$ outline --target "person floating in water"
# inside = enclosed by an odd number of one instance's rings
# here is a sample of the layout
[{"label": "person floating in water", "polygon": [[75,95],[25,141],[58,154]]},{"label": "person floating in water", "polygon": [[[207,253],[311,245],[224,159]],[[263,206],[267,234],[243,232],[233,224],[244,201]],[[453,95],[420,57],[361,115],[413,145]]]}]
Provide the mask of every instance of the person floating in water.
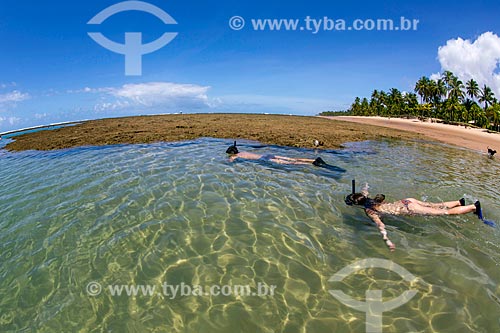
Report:
[{"label": "person floating in water", "polygon": [[315,159],[299,158],[293,158],[281,156],[270,154],[264,154],[264,155],[247,152],[239,152],[236,146],[236,140],[233,145],[229,147],[225,152],[230,155],[230,160],[231,162],[237,159],[256,160],[268,161],[280,164],[306,165],[310,165],[312,164],[319,167],[323,167],[329,169],[334,169],[335,171],[339,171],[344,172],[345,170],[341,168],[335,166],[329,165],[320,157]]},{"label": "person floating in water", "polygon": [[367,183],[360,193],[351,193],[345,199],[346,205],[358,205],[363,206],[366,214],[377,226],[382,236],[385,243],[391,251],[395,251],[395,246],[388,237],[385,229],[385,225],[380,217],[383,215],[405,215],[409,216],[414,215],[425,215],[430,216],[449,215],[466,214],[472,212],[477,215],[482,221],[483,219],[480,202],[476,201],[474,205],[465,205],[465,199],[461,198],[460,200],[440,203],[435,203],[423,202],[413,198],[407,198],[391,203],[384,202],[385,198],[384,194],[378,194],[373,198],[369,198],[368,187]]}]

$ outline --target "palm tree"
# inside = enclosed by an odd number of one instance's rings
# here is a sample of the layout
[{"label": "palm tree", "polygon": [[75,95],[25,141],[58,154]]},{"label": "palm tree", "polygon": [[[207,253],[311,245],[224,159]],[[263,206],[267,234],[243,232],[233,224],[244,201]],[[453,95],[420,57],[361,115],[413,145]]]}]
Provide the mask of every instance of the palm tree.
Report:
[{"label": "palm tree", "polygon": [[491,88],[486,85],[485,84],[482,90],[481,90],[479,98],[479,102],[484,103],[484,111],[486,112],[488,105],[491,105],[494,101],[495,97]]},{"label": "palm tree", "polygon": [[405,113],[409,115],[415,115],[417,111],[418,106],[418,102],[417,95],[413,93],[405,93],[403,97],[403,98]]},{"label": "palm tree", "polygon": [[434,108],[434,113],[437,109],[437,106],[439,103],[441,96],[439,89],[437,85],[437,82],[433,80],[430,80],[427,87],[428,100],[429,104],[430,102]]},{"label": "palm tree", "polygon": [[436,88],[436,82],[433,80],[429,80],[427,83],[425,92],[426,96],[426,102],[430,103],[431,102],[434,100],[437,89]]},{"label": "palm tree", "polygon": [[434,90],[434,97],[435,113],[437,114],[441,113],[442,109],[443,99],[446,98],[447,92],[447,88],[445,83],[443,79],[438,79],[435,84],[433,88]]},{"label": "palm tree", "polygon": [[457,79],[459,78],[455,76],[450,72],[448,71],[444,73],[443,81],[447,82],[448,96],[447,100],[444,104],[444,110],[441,110],[450,114],[446,116],[448,120],[455,121],[457,114],[459,119],[462,113],[460,110],[460,103],[464,98],[465,95],[462,89],[464,86],[461,80]]},{"label": "palm tree", "polygon": [[446,70],[442,75],[443,81],[447,84],[449,84],[455,76],[452,71]]},{"label": "palm tree", "polygon": [[[410,93],[403,93],[394,87],[387,93],[381,90],[374,90],[370,99],[357,97],[350,110],[353,115],[373,115],[388,116],[405,114],[435,117],[453,121],[468,121],[473,120],[476,125],[484,127],[492,125],[500,130],[500,106],[491,88],[485,85],[480,89],[478,83],[472,78],[467,81],[465,85],[461,80],[450,71],[445,71],[439,79],[433,81],[424,75],[415,83],[414,91],[418,94]],[[481,107],[478,103],[484,103],[484,111]],[[421,104],[418,103],[417,94],[420,98]]]},{"label": "palm tree", "polygon": [[460,102],[464,99],[465,95],[463,89],[464,87],[463,82],[456,77],[453,77],[449,83],[449,94],[448,98],[455,102]]},{"label": "palm tree", "polygon": [[489,121],[484,110],[480,108],[480,111],[477,117],[477,121],[476,126],[478,126],[484,128],[488,127],[489,123]]},{"label": "palm tree", "polygon": [[488,109],[486,113],[487,118],[489,119],[490,123],[493,123],[494,127],[497,130],[495,131],[499,131],[500,123],[500,106],[499,104],[495,104],[488,108]]},{"label": "palm tree", "polygon": [[475,80],[471,78],[470,80],[466,82],[466,91],[468,96],[473,100],[477,99],[479,97],[480,93],[480,89],[478,84]]},{"label": "palm tree", "polygon": [[446,86],[447,92],[448,90],[448,96],[447,94],[446,98],[449,98],[449,93],[451,89],[450,87],[451,83],[455,77],[455,76],[452,72],[447,70],[442,75],[442,79],[444,82]]},{"label": "palm tree", "polygon": [[476,103],[474,101],[469,109],[469,113],[474,121],[475,126],[479,126],[478,121],[480,115],[483,111],[479,105]]},{"label": "palm tree", "polygon": [[361,104],[361,110],[362,114],[360,115],[366,116],[370,115],[370,110],[369,103],[367,98],[363,98]]},{"label": "palm tree", "polygon": [[389,108],[391,116],[395,114],[399,115],[400,114],[403,107],[403,98],[402,94],[399,90],[395,88],[391,88],[388,96],[390,104]]},{"label": "palm tree", "polygon": [[422,76],[417,82],[415,86],[414,90],[421,98],[421,102],[423,105],[423,103],[428,101],[428,90],[430,81],[428,77]]},{"label": "palm tree", "polygon": [[446,97],[447,90],[446,85],[446,84],[443,79],[438,79],[436,82],[436,86],[437,92],[440,96],[440,101],[443,100],[441,99]]},{"label": "palm tree", "polygon": [[361,99],[358,97],[356,97],[354,102],[351,106],[351,108],[350,110],[353,115],[357,116],[358,115],[362,115],[360,114],[361,104]]},{"label": "palm tree", "polygon": [[380,115],[380,94],[378,90],[374,90],[372,93],[370,101],[370,107],[372,111],[373,112],[377,115]]},{"label": "palm tree", "polygon": [[385,115],[387,106],[388,98],[387,93],[384,91],[380,91],[379,95],[379,99],[381,107],[381,111],[383,115],[384,113]]}]

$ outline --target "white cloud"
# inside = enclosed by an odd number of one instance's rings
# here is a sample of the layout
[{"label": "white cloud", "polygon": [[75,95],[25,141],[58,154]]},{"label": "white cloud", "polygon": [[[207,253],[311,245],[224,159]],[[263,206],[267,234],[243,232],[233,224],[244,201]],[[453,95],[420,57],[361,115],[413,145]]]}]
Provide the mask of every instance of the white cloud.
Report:
[{"label": "white cloud", "polygon": [[[29,94],[20,92],[16,90],[11,92],[3,94],[0,94],[0,113],[6,113],[10,111],[17,106],[17,103],[31,98]],[[21,119],[14,117],[0,117],[0,123],[4,123],[7,122],[11,125],[13,125]]]},{"label": "white cloud", "polygon": [[14,82],[10,82],[12,83],[0,83],[0,89],[3,89],[12,87],[16,87],[18,85]]},{"label": "white cloud", "polygon": [[21,119],[16,117],[0,117],[0,124],[3,124],[5,122],[12,126],[20,122]]},{"label": "white cloud", "polygon": [[0,104],[7,103],[13,103],[22,101],[30,98],[30,95],[26,93],[22,93],[16,90],[9,93],[4,94],[0,94]]},{"label": "white cloud", "polygon": [[49,115],[46,113],[41,114],[39,113],[35,113],[35,119],[42,119],[47,117]]},{"label": "white cloud", "polygon": [[108,111],[112,111],[122,109],[124,109],[132,106],[130,102],[124,101],[115,101],[113,102],[105,102],[99,103],[94,106],[94,111],[99,112]]},{"label": "white cloud", "polygon": [[434,81],[436,81],[442,78],[441,73],[432,73],[434,74],[430,75],[430,79]]},{"label": "white cloud", "polygon": [[179,84],[167,82],[151,82],[153,83],[135,84],[128,84],[118,89],[109,90],[111,94],[118,97],[123,97],[144,105],[148,105],[155,104],[177,99],[190,99],[199,101],[206,104],[208,100],[207,92],[210,87],[190,84]]},{"label": "white cloud", "polygon": [[84,87],[86,88],[75,90],[67,90],[66,92],[70,94],[85,93],[94,93],[102,91],[100,90],[102,89],[97,89],[88,87]]},{"label": "white cloud", "polygon": [[[76,92],[85,93],[104,93],[103,101],[96,105],[94,109],[98,111],[114,110],[135,107],[156,107],[189,108],[199,108],[212,107],[220,102],[216,99],[209,99],[208,94],[209,86],[202,86],[194,84],[183,84],[168,82],[148,82],[150,83],[132,84],[126,84],[121,87],[99,88],[91,88],[87,87]],[[109,100],[109,97],[114,97],[114,100]]]},{"label": "white cloud", "polygon": [[[459,77],[464,83],[472,78],[476,80],[481,87],[485,84],[491,87],[495,93],[497,97],[500,97],[500,73],[498,73],[498,66],[500,62],[500,37],[491,32],[485,32],[473,41],[460,38],[448,40],[446,45],[439,47],[438,52],[438,59],[441,65],[443,71],[449,70]],[[432,74],[431,79],[439,78],[439,74]]]}]

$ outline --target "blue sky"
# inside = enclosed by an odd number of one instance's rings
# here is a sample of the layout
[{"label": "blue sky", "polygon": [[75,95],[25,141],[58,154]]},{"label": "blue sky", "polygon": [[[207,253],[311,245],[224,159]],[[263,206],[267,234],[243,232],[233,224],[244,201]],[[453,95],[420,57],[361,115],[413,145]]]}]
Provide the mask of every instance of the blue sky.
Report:
[{"label": "blue sky", "polygon": [[[177,21],[178,25],[166,25],[150,14],[134,11],[115,14],[98,27],[86,25],[88,21],[103,9],[121,1],[111,0],[64,1],[3,0],[0,5],[0,132],[56,122],[128,115],[179,112],[259,112],[313,115],[321,111],[347,108],[356,96],[369,96],[373,89],[389,89],[393,87],[410,92],[419,76],[441,72],[447,66],[458,70],[471,64],[450,64],[446,59],[464,58],[451,48],[454,57],[438,58],[438,48],[459,37],[473,42],[486,32],[500,33],[500,3],[496,1],[357,1],[294,1],[290,3],[272,0],[201,2],[203,1],[154,0],[146,1],[166,11]],[[417,31],[319,31],[316,35],[309,31],[253,31],[250,19],[303,19],[307,16],[316,19],[326,17],[345,20],[390,18],[398,22],[401,16],[420,20]],[[177,32],[178,36],[169,44],[156,52],[143,56],[142,76],[124,76],[124,56],[102,48],[88,36],[87,32],[101,32],[108,38],[123,44],[125,32],[143,32],[144,42],[151,42],[166,32]],[[231,30],[227,21],[236,14],[246,19],[246,26],[240,31]],[[497,41],[490,38],[479,47],[494,49]],[[464,68],[465,76],[472,72]],[[496,54],[490,61],[498,61]]]}]

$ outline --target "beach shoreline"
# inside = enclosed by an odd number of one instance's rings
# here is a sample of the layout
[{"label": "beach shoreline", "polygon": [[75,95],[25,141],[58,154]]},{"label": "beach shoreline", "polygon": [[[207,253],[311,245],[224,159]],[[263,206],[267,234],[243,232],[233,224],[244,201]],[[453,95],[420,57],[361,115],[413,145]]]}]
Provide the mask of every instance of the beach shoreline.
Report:
[{"label": "beach shoreline", "polygon": [[486,152],[488,146],[495,149],[500,148],[500,134],[496,133],[490,133],[485,129],[480,129],[471,127],[459,126],[432,122],[426,122],[415,119],[376,117],[344,116],[338,116],[334,117],[322,117],[324,118],[367,125],[371,125],[417,133],[424,136],[432,141],[436,141],[477,151]]},{"label": "beach shoreline", "polygon": [[[333,120],[315,116],[298,116],[251,114],[178,114],[174,115],[139,116],[85,121],[74,126],[25,134],[15,137],[15,141],[8,144],[5,149],[12,151],[37,150],[52,150],[70,148],[82,146],[97,146],[119,144],[136,144],[193,140],[203,137],[208,137],[237,140],[241,139],[257,141],[263,144],[270,144],[283,146],[307,148],[325,148],[337,149],[347,142],[384,139],[398,139],[409,140],[424,139],[422,135],[415,133],[382,127],[351,122]],[[315,139],[322,143],[319,147],[314,146]]]}]

